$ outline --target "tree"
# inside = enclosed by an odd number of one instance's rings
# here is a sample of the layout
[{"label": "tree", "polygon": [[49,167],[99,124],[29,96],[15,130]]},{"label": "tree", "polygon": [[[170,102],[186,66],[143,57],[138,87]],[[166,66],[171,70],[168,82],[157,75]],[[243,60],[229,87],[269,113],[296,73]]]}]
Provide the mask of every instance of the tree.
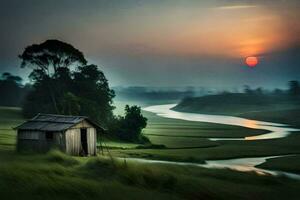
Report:
[{"label": "tree", "polygon": [[88,66],[79,67],[78,70],[73,73],[74,81],[73,88],[72,90],[75,95],[81,98],[81,107],[82,113],[90,113],[90,117],[91,117],[97,121],[102,123],[107,124],[110,119],[112,119],[113,115],[112,111],[114,108],[112,105],[115,95],[114,91],[109,88],[108,80],[106,78],[103,72],[99,70],[96,65],[86,65]]},{"label": "tree", "polygon": [[79,98],[70,92],[68,92],[64,94],[62,102],[62,113],[66,115],[79,115],[80,113],[80,107],[81,109],[80,102],[80,98]]},{"label": "tree", "polygon": [[57,40],[47,40],[40,44],[34,44],[26,47],[24,51],[19,57],[22,61],[21,66],[23,68],[28,66],[34,69],[39,69],[50,76],[51,73],[56,73],[59,68],[69,68],[73,65],[85,65],[88,63],[84,57],[83,53],[78,50],[71,45],[61,41]]},{"label": "tree", "polygon": [[300,95],[300,86],[298,81],[294,80],[289,82],[289,87],[288,91],[290,95],[295,96],[296,96]]},{"label": "tree", "polygon": [[253,90],[249,87],[251,86],[245,85],[244,86],[244,93],[249,94],[247,95],[253,94]]},{"label": "tree", "polygon": [[277,95],[280,96],[278,95],[282,95],[286,92],[280,89],[276,88],[273,90],[273,94]]},{"label": "tree", "polygon": [[3,106],[21,106],[23,100],[27,93],[29,92],[30,88],[22,86],[22,78],[18,76],[15,76],[11,74],[6,72],[5,74],[4,72],[0,78],[0,94],[2,94],[1,98],[0,99],[0,105]]},{"label": "tree", "polygon": [[2,78],[1,79],[5,81],[12,82],[16,83],[15,84],[20,86],[22,81],[22,78],[18,76],[15,76],[7,72],[6,72],[2,74]]},{"label": "tree", "polygon": [[111,133],[119,138],[123,140],[134,142],[143,142],[144,138],[142,136],[142,129],[146,127],[147,123],[147,118],[144,117],[141,112],[141,108],[137,106],[132,106],[126,105],[125,108],[125,115],[124,117],[120,116],[116,117],[112,122],[109,128],[110,133]]},{"label": "tree", "polygon": [[61,41],[57,40],[48,40],[40,44],[34,44],[26,47],[23,53],[18,57],[22,60],[21,65],[22,68],[27,67],[33,68],[33,73],[31,76],[39,80],[46,82],[47,90],[49,91],[49,95],[52,101],[56,114],[60,111],[57,104],[57,100],[55,96],[55,91],[57,88],[56,83],[52,81],[51,77],[57,73],[59,69],[64,68],[69,68],[75,65],[85,65],[87,62],[84,57],[83,53],[78,50],[71,45]]},{"label": "tree", "polygon": [[146,127],[147,123],[147,118],[144,117],[141,113],[141,108],[137,106],[132,106],[126,105],[125,108],[125,118],[126,126],[130,131],[132,133],[133,137],[138,135],[141,134],[142,129]]},{"label": "tree", "polygon": [[27,66],[33,68],[30,78],[33,83],[33,90],[28,96],[24,105],[23,110],[25,117],[31,117],[40,112],[73,115],[84,115],[88,116],[102,125],[104,127],[113,116],[112,110],[115,108],[112,105],[115,94],[109,87],[108,81],[102,71],[95,65],[86,65],[87,62],[81,52],[70,45],[56,40],[49,40],[39,45],[32,45],[26,48],[24,52],[21,56],[22,62],[21,67]]}]

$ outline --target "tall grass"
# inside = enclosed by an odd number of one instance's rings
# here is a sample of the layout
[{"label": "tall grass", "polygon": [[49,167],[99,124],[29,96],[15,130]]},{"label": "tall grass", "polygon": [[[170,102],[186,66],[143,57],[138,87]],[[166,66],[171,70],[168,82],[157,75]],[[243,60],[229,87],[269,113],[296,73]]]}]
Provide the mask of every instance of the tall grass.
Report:
[{"label": "tall grass", "polygon": [[75,158],[65,154],[58,150],[55,149],[48,152],[46,159],[50,162],[58,163],[65,166],[72,166],[80,163],[79,162],[79,161],[75,159]]},{"label": "tall grass", "polygon": [[76,199],[154,199],[241,199],[239,198],[248,199],[256,195],[265,199],[282,199],[289,195],[289,199],[297,199],[299,194],[300,182],[288,179],[283,177],[277,178],[270,176],[258,176],[253,173],[245,173],[228,170],[216,170],[197,167],[185,166],[177,166],[166,164],[146,164],[133,161],[118,159],[112,159],[108,157],[94,157],[88,158],[76,157],[72,157],[56,150],[54,150],[45,155],[37,155],[23,154],[25,155],[12,154],[8,157],[0,157],[1,161],[0,166],[0,187],[1,199]]},{"label": "tall grass", "polygon": [[125,175],[126,167],[116,161],[112,163],[109,159],[91,158],[75,158],[64,154],[55,150],[50,152],[46,155],[15,155],[15,159],[10,159],[0,165],[0,189],[1,199],[76,199],[123,199],[124,196],[129,199],[150,199],[151,195],[155,195],[156,199],[167,199],[171,198],[178,199],[169,194],[145,187],[141,187],[136,184],[126,184]]}]

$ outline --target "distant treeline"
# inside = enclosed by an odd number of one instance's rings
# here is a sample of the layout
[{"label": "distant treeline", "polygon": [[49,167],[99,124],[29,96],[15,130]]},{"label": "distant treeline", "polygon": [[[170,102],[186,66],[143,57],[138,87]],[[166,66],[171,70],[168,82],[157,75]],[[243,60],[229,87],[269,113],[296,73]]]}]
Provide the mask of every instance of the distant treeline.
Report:
[{"label": "distant treeline", "polygon": [[11,75],[10,73],[4,73],[1,75],[0,82],[0,92],[1,96],[0,101],[0,106],[20,107],[23,103],[26,96],[29,92],[31,90],[31,86],[29,85],[22,85],[22,78],[18,76]]},{"label": "distant treeline", "polygon": [[162,88],[140,87],[121,87],[123,88],[116,87],[114,90],[117,96],[120,100],[130,100],[145,101],[150,102],[148,101],[153,101],[174,100],[179,100],[188,97],[192,97],[199,93],[199,91],[195,91],[195,89],[191,87],[181,88],[183,89],[171,88]]},{"label": "distant treeline", "polygon": [[253,112],[266,110],[285,109],[289,109],[298,108],[300,105],[300,85],[298,81],[290,81],[287,90],[276,89],[272,91],[268,91],[261,88],[252,89],[246,85],[243,93],[237,93],[223,92],[219,94],[202,96],[203,97],[197,97],[185,98],[175,107],[173,109],[178,111],[191,112],[201,113],[218,114],[235,114],[247,112]]}]

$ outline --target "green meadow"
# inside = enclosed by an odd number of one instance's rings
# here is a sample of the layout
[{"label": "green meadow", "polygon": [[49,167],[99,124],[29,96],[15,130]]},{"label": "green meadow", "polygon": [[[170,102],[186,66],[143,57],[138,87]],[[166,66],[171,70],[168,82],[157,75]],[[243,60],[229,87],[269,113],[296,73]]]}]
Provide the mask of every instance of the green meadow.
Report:
[{"label": "green meadow", "polygon": [[[234,171],[227,169],[208,169],[199,167],[152,163],[140,163],[123,159],[130,157],[139,157],[153,159],[195,162],[203,163],[205,159],[217,159],[286,154],[298,154],[300,150],[300,137],[296,133],[284,139],[263,141],[208,141],[208,137],[240,137],[265,133],[265,130],[255,130],[239,127],[205,123],[192,122],[162,118],[150,113],[144,113],[148,119],[148,126],[143,132],[153,144],[160,144],[159,148],[137,144],[126,143],[114,140],[107,136],[100,137],[104,155],[99,151],[98,157],[72,157],[55,150],[51,151],[46,154],[19,154],[15,152],[16,134],[12,128],[25,120],[21,117],[21,110],[17,108],[2,108],[0,110],[0,191],[2,199],[121,199],[252,199],[258,197],[262,199],[299,199],[300,181],[295,180],[284,177],[263,176],[252,172],[247,173]],[[299,155],[283,158],[271,159],[261,167],[269,169],[279,169],[299,173]],[[294,164],[292,165],[283,164],[287,162]],[[112,155],[112,160],[108,155]]]},{"label": "green meadow", "polygon": [[218,138],[219,137],[242,137],[267,133],[265,130],[259,130],[246,128],[242,127],[209,123],[196,122],[173,119],[162,118],[148,112],[144,112],[144,114],[148,119],[148,127],[142,132],[148,137],[152,143],[165,145],[165,148],[158,149],[146,148],[137,149],[134,147],[123,146],[123,143],[116,143],[111,147],[121,147],[119,148],[112,148],[110,152],[121,157],[138,157],[167,160],[178,160],[188,162],[202,162],[207,159],[211,160],[218,159],[224,159],[248,157],[267,156],[277,155],[296,154],[300,154],[300,135],[296,132],[292,133],[289,137],[278,139],[254,141],[210,141],[209,138],[214,137]]}]

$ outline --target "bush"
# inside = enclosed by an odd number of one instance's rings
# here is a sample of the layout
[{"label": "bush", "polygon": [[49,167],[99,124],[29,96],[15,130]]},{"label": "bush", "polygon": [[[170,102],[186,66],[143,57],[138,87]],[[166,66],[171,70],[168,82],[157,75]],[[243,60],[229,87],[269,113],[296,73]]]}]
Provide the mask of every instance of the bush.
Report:
[{"label": "bush", "polygon": [[142,129],[146,127],[147,123],[147,118],[144,117],[141,113],[141,108],[137,106],[131,106],[126,105],[125,108],[125,116],[119,116],[114,118],[111,123],[109,127],[109,132],[113,135],[122,140],[133,142],[147,143],[151,142],[146,137],[141,134],[142,133]]}]

